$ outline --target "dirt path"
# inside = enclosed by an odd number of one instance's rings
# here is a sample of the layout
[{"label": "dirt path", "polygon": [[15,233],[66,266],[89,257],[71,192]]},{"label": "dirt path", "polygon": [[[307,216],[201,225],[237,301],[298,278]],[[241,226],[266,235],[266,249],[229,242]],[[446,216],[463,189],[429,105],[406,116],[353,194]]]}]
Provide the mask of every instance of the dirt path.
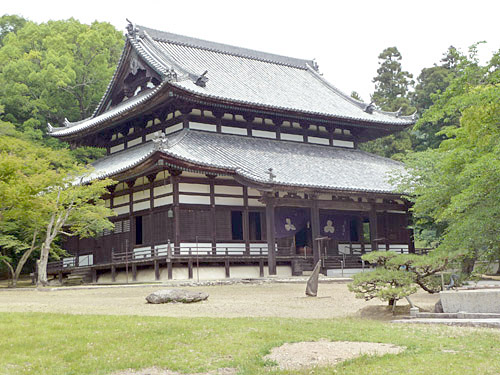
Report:
[{"label": "dirt path", "polygon": [[[145,298],[148,294],[159,289],[168,288],[163,286],[123,287],[49,291],[23,290],[0,290],[0,312],[52,312],[76,314],[137,315],[152,316],[193,317],[282,317],[305,318],[331,318],[350,315],[366,316],[367,311],[376,316],[384,304],[378,300],[366,301],[355,298],[353,293],[349,292],[345,283],[319,284],[318,297],[314,298],[304,296],[305,284],[263,283],[265,284],[240,284],[216,286],[193,287],[189,289],[208,292],[210,296],[207,301],[191,305],[177,304],[151,305],[146,303]],[[438,297],[424,293],[419,293],[411,298],[416,304],[423,307],[430,307],[436,302]]]}]

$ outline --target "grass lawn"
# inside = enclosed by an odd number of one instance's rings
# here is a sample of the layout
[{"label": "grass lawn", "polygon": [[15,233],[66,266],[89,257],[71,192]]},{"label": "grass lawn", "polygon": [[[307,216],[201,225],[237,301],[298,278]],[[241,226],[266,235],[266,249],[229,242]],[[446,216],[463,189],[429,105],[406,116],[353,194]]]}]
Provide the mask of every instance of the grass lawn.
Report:
[{"label": "grass lawn", "polygon": [[[183,319],[162,317],[77,315],[30,313],[0,313],[0,374],[109,374],[120,369],[133,368],[137,369],[155,366],[186,373],[208,371],[223,367],[235,367],[242,374],[431,374],[500,374],[500,331],[496,330],[437,326],[393,325],[389,323],[355,319],[315,320],[268,318],[236,318],[232,319],[202,318]],[[344,341],[364,341],[388,343],[405,346],[406,350],[398,355],[386,355],[382,357],[360,357],[336,366],[289,372],[274,370],[271,363],[267,363],[261,359],[273,347],[285,342],[314,341],[322,338]]]}]

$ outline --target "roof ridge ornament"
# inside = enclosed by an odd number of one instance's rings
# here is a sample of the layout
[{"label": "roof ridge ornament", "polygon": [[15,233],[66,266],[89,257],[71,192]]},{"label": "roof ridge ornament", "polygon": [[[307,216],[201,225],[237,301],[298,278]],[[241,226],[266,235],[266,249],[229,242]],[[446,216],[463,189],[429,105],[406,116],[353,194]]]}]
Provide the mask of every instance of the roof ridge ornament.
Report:
[{"label": "roof ridge ornament", "polygon": [[135,24],[127,18],[126,17],[126,22],[127,20],[128,24],[126,27],[127,31],[128,31],[128,35],[132,37],[134,39],[139,31],[139,30]]},{"label": "roof ridge ornament", "polygon": [[155,133],[155,137],[152,139],[153,143],[153,149],[156,151],[162,151],[169,148],[169,144],[168,139],[164,131],[159,131]]},{"label": "roof ridge ornament", "polygon": [[207,83],[209,79],[206,75],[208,72],[208,70],[205,70],[205,72],[199,76],[195,82],[195,84],[201,87],[206,87],[206,83]]},{"label": "roof ridge ornament", "polygon": [[375,108],[375,106],[373,101],[372,101],[365,107],[364,111],[367,113],[372,114]]},{"label": "roof ridge ornament", "polygon": [[274,182],[274,178],[276,178],[276,176],[273,172],[273,168],[269,168],[266,172],[269,176],[269,177],[268,181],[270,182]]}]

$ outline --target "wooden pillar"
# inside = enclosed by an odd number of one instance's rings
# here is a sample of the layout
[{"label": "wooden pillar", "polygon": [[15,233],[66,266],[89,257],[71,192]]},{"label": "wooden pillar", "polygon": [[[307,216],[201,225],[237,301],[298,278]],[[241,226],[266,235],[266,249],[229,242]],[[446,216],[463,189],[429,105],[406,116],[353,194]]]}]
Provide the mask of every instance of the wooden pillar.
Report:
[{"label": "wooden pillar", "polygon": [[[152,255],[154,254],[155,239],[154,238],[155,235],[154,230],[153,216],[154,196],[154,182],[157,175],[157,173],[154,173],[147,176],[149,183],[150,194],[149,201],[150,199],[149,220],[149,228],[147,229],[149,233],[149,240],[148,242],[151,247]],[[145,229],[144,227],[143,230]]]},{"label": "wooden pillar", "polygon": [[370,233],[370,239],[371,243],[372,251],[377,251],[378,249],[378,244],[377,242],[378,238],[377,217],[375,202],[373,202],[370,209],[369,213]]},{"label": "wooden pillar", "polygon": [[[136,229],[135,222],[135,217],[133,214],[133,188],[135,184],[135,180],[130,180],[132,181],[127,181],[127,185],[129,189],[129,212],[130,228],[128,244],[129,248],[125,250],[133,255],[133,250],[135,243],[135,234]],[[118,251],[123,251],[125,246],[127,246],[127,242],[119,247]]]},{"label": "wooden pillar", "polygon": [[407,231],[408,245],[408,252],[411,253],[415,253],[414,233],[412,226],[411,228],[412,221],[412,217],[409,211],[407,211],[406,216]]},{"label": "wooden pillar", "polygon": [[115,265],[111,265],[111,274],[112,282],[115,282],[116,280],[116,269]]},{"label": "wooden pillar", "polygon": [[170,175],[172,187],[173,195],[174,229],[174,247],[176,252],[180,251],[179,250],[180,244],[180,223],[179,192],[179,177],[182,171],[176,170],[170,170]]},{"label": "wooden pillar", "polygon": [[92,283],[95,283],[93,284],[97,283],[97,271],[93,266],[92,269]]},{"label": "wooden pillar", "polygon": [[266,231],[268,250],[268,261],[269,275],[277,275],[276,269],[275,234],[275,207],[273,197],[269,196],[265,198],[266,208]]},{"label": "wooden pillar", "polygon": [[216,220],[215,197],[215,175],[207,175],[208,180],[209,178],[210,190],[210,205],[211,225],[212,239],[211,237],[212,254],[215,255],[216,253],[217,236],[216,233]]},{"label": "wooden pillar", "polygon": [[249,219],[248,193],[248,188],[247,186],[243,186],[243,193],[244,207],[242,220],[243,230],[243,237],[245,244],[245,252],[246,254],[250,254],[250,238],[249,233],[250,227],[249,229],[250,224]]},{"label": "wooden pillar", "polygon": [[316,240],[320,237],[320,226],[319,213],[318,202],[315,197],[312,197],[314,200],[312,204],[311,211],[311,229],[313,244],[313,254],[314,266],[320,259],[320,241]]},{"label": "wooden pillar", "polygon": [[361,244],[361,254],[365,254],[366,253],[365,249],[364,234],[364,226],[363,224],[364,220],[363,216],[358,216],[358,239]]}]

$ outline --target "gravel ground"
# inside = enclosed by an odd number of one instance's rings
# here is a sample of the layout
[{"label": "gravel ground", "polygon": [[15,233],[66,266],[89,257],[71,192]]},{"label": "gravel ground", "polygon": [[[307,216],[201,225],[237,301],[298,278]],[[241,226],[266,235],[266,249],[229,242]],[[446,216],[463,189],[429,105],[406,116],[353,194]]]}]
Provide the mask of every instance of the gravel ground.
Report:
[{"label": "gravel ground", "polygon": [[404,350],[404,348],[389,344],[362,342],[339,342],[319,341],[317,342],[310,342],[288,343],[272,349],[270,354],[263,358],[277,362],[280,369],[293,370],[307,367],[331,365],[363,355],[374,355],[397,354]]},{"label": "gravel ground", "polygon": [[[319,284],[318,297],[305,297],[305,283],[264,283],[260,284],[239,284],[216,286],[189,287],[190,290],[207,292],[210,296],[207,301],[194,304],[165,304],[157,305],[147,304],[145,298],[151,292],[169,287],[160,285],[156,286],[146,286],[98,288],[49,291],[0,289],[0,312],[45,312],[83,314],[129,315],[184,317],[280,317],[303,318],[331,318],[345,316],[355,316],[391,319],[392,315],[387,310],[385,304],[377,300],[367,301],[355,298],[353,293],[349,292],[346,283],[337,283]],[[411,298],[418,306],[429,308],[437,301],[438,296],[422,293],[418,293]],[[406,305],[406,301],[401,301],[400,305]]]}]

